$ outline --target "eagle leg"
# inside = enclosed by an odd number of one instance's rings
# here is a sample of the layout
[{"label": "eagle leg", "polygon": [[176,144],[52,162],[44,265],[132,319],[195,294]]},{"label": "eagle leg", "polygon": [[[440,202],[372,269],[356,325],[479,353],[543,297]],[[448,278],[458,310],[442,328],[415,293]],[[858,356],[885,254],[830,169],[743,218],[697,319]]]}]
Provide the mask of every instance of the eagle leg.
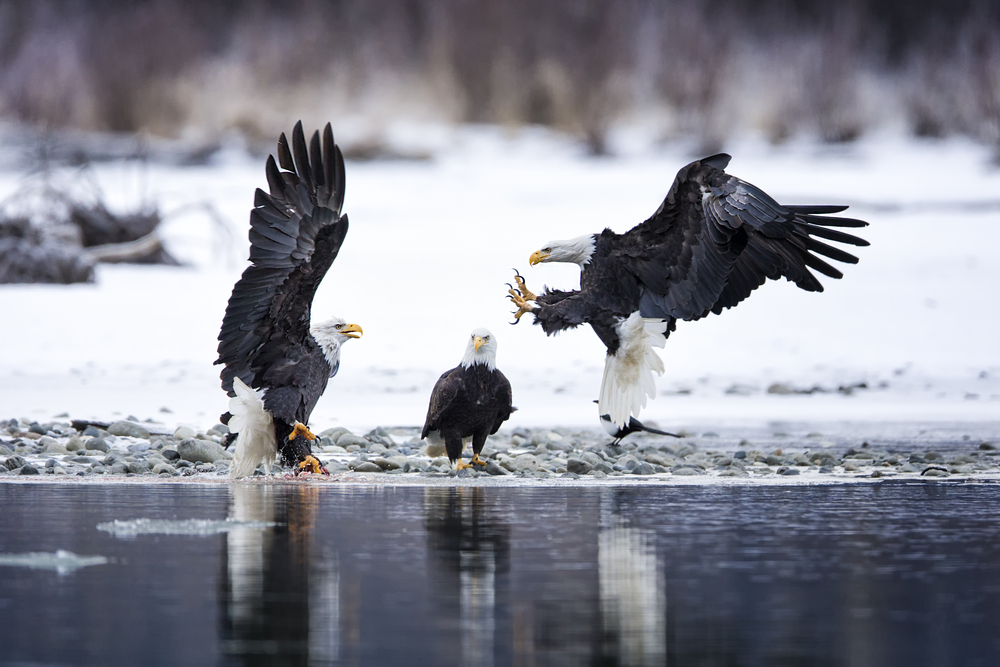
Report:
[{"label": "eagle leg", "polygon": [[292,442],[297,436],[304,436],[307,440],[314,441],[318,438],[310,431],[308,427],[300,422],[296,422],[287,439]]},{"label": "eagle leg", "polygon": [[317,458],[310,454],[305,457],[298,465],[297,474],[308,472],[309,473],[330,475],[329,471],[321,463]]},{"label": "eagle leg", "polygon": [[471,465],[479,465],[485,467],[487,463],[480,458],[478,453],[474,453],[472,458]]}]

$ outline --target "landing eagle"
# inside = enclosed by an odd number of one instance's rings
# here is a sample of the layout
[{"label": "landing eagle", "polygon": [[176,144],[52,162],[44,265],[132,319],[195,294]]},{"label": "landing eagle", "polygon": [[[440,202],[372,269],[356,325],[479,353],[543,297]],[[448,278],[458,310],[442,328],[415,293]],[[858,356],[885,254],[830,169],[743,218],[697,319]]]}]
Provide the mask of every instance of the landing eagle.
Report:
[{"label": "landing eagle", "polygon": [[530,256],[530,265],[549,262],[577,263],[581,269],[580,290],[568,291],[548,289],[536,297],[518,274],[509,295],[518,308],[515,323],[529,311],[547,335],[588,323],[608,349],[599,401],[599,413],[622,429],[655,393],[654,373],[662,375],[663,365],[653,348],[662,346],[678,320],[696,320],[739,304],[768,279],[787,278],[805,291],[824,291],[811,269],[832,278],[841,279],[842,273],[819,256],[854,265],[858,258],[817,238],[855,246],[868,246],[867,241],[833,228],[855,228],[867,226],[862,220],[827,215],[844,211],[846,206],[784,206],[755,186],[724,172],[731,156],[721,153],[686,165],[678,173],[663,203],[650,218],[622,235],[609,230],[568,240],[550,242]]},{"label": "landing eagle", "polygon": [[362,328],[337,317],[311,327],[311,306],[316,289],[338,254],[348,230],[348,217],[341,214],[345,191],[344,160],[328,123],[321,136],[315,131],[307,148],[301,122],[293,128],[291,149],[283,133],[277,144],[277,165],[273,156],[267,157],[266,172],[270,193],[257,189],[250,219],[250,265],[235,285],[221,327],[216,364],[225,364],[221,374],[223,388],[231,397],[230,412],[222,418],[237,435],[235,455],[229,470],[232,477],[250,476],[262,461],[267,469],[280,452],[284,465],[313,472],[325,472],[310,448],[315,438],[306,424],[327,383],[339,370],[341,344],[362,335]]}]

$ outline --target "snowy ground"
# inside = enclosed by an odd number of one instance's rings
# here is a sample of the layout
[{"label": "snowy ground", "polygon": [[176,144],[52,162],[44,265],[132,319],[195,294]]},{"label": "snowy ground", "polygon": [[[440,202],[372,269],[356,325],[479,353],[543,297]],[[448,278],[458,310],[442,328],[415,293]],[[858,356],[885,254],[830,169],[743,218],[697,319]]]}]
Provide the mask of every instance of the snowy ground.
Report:
[{"label": "snowy ground", "polygon": [[[841,281],[824,279],[825,294],[808,294],[787,283],[769,283],[733,311],[695,323],[681,323],[662,353],[667,370],[659,382],[661,395],[640,415],[663,426],[761,424],[776,420],[831,422],[1000,422],[1000,317],[995,286],[1000,284],[1000,171],[990,164],[987,151],[961,141],[917,142],[884,136],[839,149],[799,143],[776,148],[750,140],[730,144],[730,171],[788,203],[850,203],[852,214],[873,223],[861,234],[871,242]],[[317,430],[340,425],[362,432],[376,425],[420,425],[434,380],[459,360],[469,331],[483,325],[499,336],[499,366],[511,380],[518,410],[509,426],[593,426],[604,350],[589,328],[548,339],[527,320],[511,328],[505,284],[517,266],[532,288],[577,286],[577,268],[558,264],[528,268],[527,256],[547,241],[611,227],[622,232],[654,212],[678,169],[694,157],[680,147],[626,150],[617,159],[586,159],[579,148],[556,136],[531,130],[512,134],[491,128],[437,129],[431,133],[401,133],[397,144],[431,151],[431,161],[348,163],[346,206],[352,226],[343,250],[320,289],[312,312],[317,319],[336,314],[364,326],[364,338],[346,347],[340,371],[312,415]],[[265,185],[262,161],[234,150],[223,152],[209,168],[107,164],[96,168],[105,193],[117,205],[135,204],[144,190],[167,211],[208,201],[230,221],[228,234],[195,210],[170,219],[163,229],[170,251],[190,264],[186,268],[101,266],[95,286],[0,286],[0,416],[44,421],[58,414],[102,420],[127,415],[207,428],[227,406],[214,366],[216,337],[230,291],[246,263],[248,217],[255,187]],[[772,384],[829,390],[807,395],[773,395],[765,391]],[[17,187],[20,173],[0,172],[0,197]],[[846,395],[836,388],[860,383],[868,386]]]}]

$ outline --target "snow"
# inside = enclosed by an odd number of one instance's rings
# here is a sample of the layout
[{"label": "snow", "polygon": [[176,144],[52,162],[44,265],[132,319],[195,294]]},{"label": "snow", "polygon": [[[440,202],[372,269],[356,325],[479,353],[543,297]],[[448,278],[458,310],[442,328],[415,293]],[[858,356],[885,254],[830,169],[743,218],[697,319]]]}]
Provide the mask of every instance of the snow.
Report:
[{"label": "snow", "polygon": [[[696,323],[680,323],[661,353],[667,371],[658,381],[659,396],[639,416],[664,426],[774,421],[1000,421],[1000,321],[996,288],[1000,283],[1000,176],[985,149],[960,140],[927,142],[880,135],[843,148],[797,142],[776,148],[750,138],[732,143],[730,171],[787,203],[850,203],[850,214],[873,223],[860,234],[872,243],[840,281],[823,278],[824,294],[805,293],[788,283],[768,283],[735,309]],[[608,226],[623,232],[655,211],[679,168],[694,158],[680,146],[643,146],[608,159],[587,158],[579,147],[559,136],[533,129],[466,128],[398,131],[395,143],[432,151],[431,161],[348,162],[346,210],[352,223],[344,248],[315,297],[314,318],[337,315],[363,326],[366,335],[343,348],[341,368],[312,415],[314,429],[422,424],[431,387],[440,374],[460,361],[470,330],[486,326],[499,337],[498,366],[511,379],[517,411],[508,426],[597,426],[595,406],[603,365],[603,347],[588,327],[549,338],[526,317],[516,328],[508,325],[513,308],[504,297],[516,266],[536,293],[544,286],[577,287],[579,270],[573,265],[528,266],[527,257],[548,240],[573,237]],[[248,216],[255,188],[265,185],[263,161],[230,149],[205,168],[111,163],[96,166],[96,176],[114,207],[134,206],[144,194],[176,214],[162,226],[168,247],[187,267],[99,266],[95,286],[0,286],[0,416],[47,420],[59,414],[107,421],[124,415],[207,428],[228,407],[214,366],[216,338],[230,291],[246,263]],[[775,381],[796,389],[824,388],[826,393],[774,395],[765,391]],[[22,175],[0,172],[0,197],[14,190]],[[220,227],[195,205],[210,203],[226,221]],[[846,395],[835,389],[863,382],[869,387]]]}]

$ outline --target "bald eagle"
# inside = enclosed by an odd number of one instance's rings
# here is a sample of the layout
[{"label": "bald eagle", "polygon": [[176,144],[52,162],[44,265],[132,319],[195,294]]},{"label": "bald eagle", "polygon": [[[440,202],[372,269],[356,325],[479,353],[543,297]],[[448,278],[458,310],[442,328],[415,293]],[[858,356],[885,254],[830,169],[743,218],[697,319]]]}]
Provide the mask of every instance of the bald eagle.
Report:
[{"label": "bald eagle", "polygon": [[[454,464],[461,456],[465,445],[471,440],[473,449],[472,464],[486,465],[479,457],[488,436],[496,433],[503,422],[513,413],[511,385],[503,373],[496,368],[497,343],[494,335],[486,328],[478,328],[470,335],[462,361],[458,366],[442,374],[432,390],[427,414],[421,437],[437,445],[444,443],[450,462]],[[471,467],[471,464],[459,463],[457,469]]]},{"label": "bald eagle", "polygon": [[818,256],[853,264],[859,259],[814,237],[855,246],[868,246],[865,240],[832,228],[868,226],[862,220],[825,216],[845,210],[847,206],[783,206],[758,188],[724,172],[731,156],[721,153],[686,165],[678,173],[663,203],[650,218],[622,235],[609,230],[564,241],[552,241],[530,256],[530,265],[548,262],[574,262],[582,268],[579,291],[549,290],[536,297],[517,274],[509,296],[518,307],[515,323],[528,311],[548,335],[588,323],[608,349],[599,401],[599,412],[621,429],[646,403],[647,397],[656,396],[654,375],[663,373],[663,365],[653,348],[662,346],[678,320],[695,320],[737,305],[768,279],[786,278],[804,290],[820,292],[824,289],[810,269],[836,279],[843,274]]},{"label": "bald eagle", "polygon": [[361,327],[338,318],[310,327],[312,301],[317,287],[338,254],[348,229],[348,217],[341,214],[345,188],[344,161],[328,123],[321,138],[316,131],[307,147],[300,121],[293,129],[291,150],[283,133],[277,144],[278,163],[269,155],[265,166],[270,195],[258,188],[250,218],[250,264],[232,291],[219,336],[217,364],[225,364],[221,374],[223,388],[231,396],[230,413],[222,418],[237,435],[235,455],[229,470],[232,477],[251,475],[262,461],[267,469],[279,452],[285,465],[314,472],[325,471],[310,451],[315,437],[307,427],[309,418],[328,381],[339,369],[341,344],[363,334]]}]

